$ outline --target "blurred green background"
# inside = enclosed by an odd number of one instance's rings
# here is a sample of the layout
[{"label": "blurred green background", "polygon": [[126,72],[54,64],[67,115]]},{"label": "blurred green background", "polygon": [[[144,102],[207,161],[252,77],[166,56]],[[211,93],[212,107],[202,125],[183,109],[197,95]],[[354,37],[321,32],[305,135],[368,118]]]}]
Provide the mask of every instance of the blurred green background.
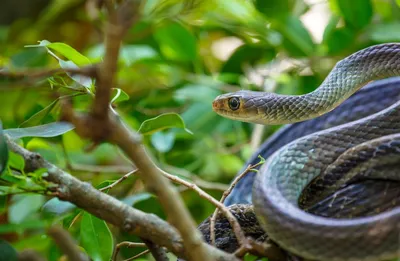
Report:
[{"label": "blurred green background", "polygon": [[[400,1],[390,0],[203,0],[146,0],[141,5],[142,18],[129,31],[123,43],[119,59],[118,79],[115,87],[123,90],[113,103],[115,109],[136,131],[144,121],[166,113],[175,113],[181,116],[189,132],[182,128],[170,128],[144,135],[144,142],[155,162],[166,171],[202,185],[211,195],[220,198],[221,192],[262,142],[280,126],[258,126],[225,119],[212,112],[211,103],[218,94],[243,89],[272,91],[285,94],[301,94],[314,90],[322,81],[337,61],[358,50],[374,44],[400,41]],[[104,51],[102,42],[104,24],[107,18],[106,12],[97,8],[98,1],[66,0],[3,0],[0,4],[0,66],[11,71],[56,68],[71,61],[79,66],[101,61]],[[62,255],[44,232],[49,224],[62,223],[78,242],[83,242],[94,231],[87,231],[83,224],[89,220],[84,216],[71,223],[80,211],[40,193],[22,193],[47,184],[35,184],[7,179],[3,173],[0,189],[0,237],[9,242],[17,252],[32,247],[49,260],[61,260]],[[36,126],[57,121],[60,115],[59,100],[71,96],[76,109],[86,111],[93,99],[93,83],[84,79],[73,79],[61,73],[48,78],[16,80],[5,77],[0,78],[0,117],[4,129]],[[103,144],[91,151],[87,151],[90,144],[71,131],[61,136],[52,138],[24,138],[20,141],[29,149],[41,153],[45,158],[97,187],[105,186],[131,169],[127,160],[113,145]],[[132,176],[109,193],[145,212],[151,212],[165,218],[156,199],[144,191],[141,181]],[[106,260],[114,244],[126,240],[140,242],[137,238],[125,234],[113,227],[108,228],[98,220],[93,220],[97,230],[108,235],[102,242],[88,250],[84,242],[80,244],[96,260]],[[179,187],[182,197],[198,223],[212,213],[213,206],[185,188]],[[26,47],[30,45],[47,45],[42,40],[67,44],[82,54],[69,56],[55,45]],[[143,250],[122,248],[119,259],[126,259]],[[18,156],[10,155],[13,166],[21,166]],[[10,246],[4,241],[0,241],[0,252]],[[172,116],[172,123],[180,122],[178,116]],[[151,260],[150,256],[137,260]],[[77,62],[81,57],[84,62]]]}]

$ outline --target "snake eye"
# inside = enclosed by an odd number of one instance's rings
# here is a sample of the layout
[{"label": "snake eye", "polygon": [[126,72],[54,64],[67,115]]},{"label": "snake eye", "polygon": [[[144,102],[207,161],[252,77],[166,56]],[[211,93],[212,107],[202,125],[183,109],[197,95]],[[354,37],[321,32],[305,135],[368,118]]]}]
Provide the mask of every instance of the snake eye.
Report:
[{"label": "snake eye", "polygon": [[229,108],[233,111],[237,110],[237,108],[238,110],[240,106],[240,102],[239,98],[235,97],[231,98],[228,101]]}]

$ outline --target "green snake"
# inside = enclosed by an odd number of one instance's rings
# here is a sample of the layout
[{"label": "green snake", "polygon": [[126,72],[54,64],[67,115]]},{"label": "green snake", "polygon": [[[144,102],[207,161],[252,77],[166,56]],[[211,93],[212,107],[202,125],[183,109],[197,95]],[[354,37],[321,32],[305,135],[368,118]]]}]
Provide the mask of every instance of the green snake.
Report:
[{"label": "green snake", "polygon": [[[283,248],[304,258],[318,260],[383,260],[397,257],[400,253],[400,207],[376,215],[351,219],[336,219],[316,216],[299,209],[299,202],[302,192],[310,182],[318,179],[324,183],[328,193],[336,189],[346,182],[359,176],[380,180],[400,180],[398,165],[400,161],[400,101],[379,112],[362,119],[312,134],[293,141],[273,154],[259,171],[253,186],[253,201],[257,218],[270,238]],[[213,103],[214,112],[231,119],[261,124],[280,124],[298,122],[314,118],[329,112],[370,81],[400,75],[400,44],[389,43],[369,47],[353,54],[337,63],[335,67],[320,86],[313,92],[299,96],[247,91],[241,91],[218,96]]]}]

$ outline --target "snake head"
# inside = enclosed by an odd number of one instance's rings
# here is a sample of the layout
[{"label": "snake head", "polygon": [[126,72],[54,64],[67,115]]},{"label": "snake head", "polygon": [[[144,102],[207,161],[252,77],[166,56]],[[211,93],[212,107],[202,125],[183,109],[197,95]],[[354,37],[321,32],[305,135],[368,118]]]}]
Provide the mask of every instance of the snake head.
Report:
[{"label": "snake head", "polygon": [[266,124],[265,119],[269,110],[267,106],[269,100],[272,101],[277,94],[251,91],[238,91],[238,92],[223,94],[215,98],[212,105],[214,111],[218,114],[222,116],[230,119],[242,121],[255,123]]}]

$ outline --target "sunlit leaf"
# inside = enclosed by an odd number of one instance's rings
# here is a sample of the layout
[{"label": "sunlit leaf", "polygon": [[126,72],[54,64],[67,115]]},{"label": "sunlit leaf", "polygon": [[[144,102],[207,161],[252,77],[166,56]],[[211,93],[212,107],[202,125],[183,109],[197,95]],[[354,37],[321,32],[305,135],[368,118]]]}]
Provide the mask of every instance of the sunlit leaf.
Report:
[{"label": "sunlit leaf", "polygon": [[[88,65],[92,62],[85,56],[80,53],[70,46],[64,43],[52,43],[46,40],[41,40],[38,45],[29,45],[25,47],[46,47],[49,54],[58,60],[61,68],[68,69],[77,69],[81,66]],[[75,74],[67,73],[68,76],[76,82],[86,87],[89,93],[93,84],[93,80],[86,76]],[[51,51],[55,51],[63,56],[69,60],[64,62],[64,60]]]},{"label": "sunlit leaf", "polygon": [[5,138],[3,133],[2,124],[0,120],[0,175],[6,167],[7,166],[8,156],[8,149]]},{"label": "sunlit leaf", "polygon": [[0,261],[16,261],[18,260],[16,251],[7,241],[0,239]]},{"label": "sunlit leaf", "polygon": [[117,88],[113,88],[114,97],[112,99],[110,103],[117,103],[123,101],[129,100],[129,98],[128,94],[121,89]]},{"label": "sunlit leaf", "polygon": [[25,128],[21,128],[9,129],[3,131],[14,139],[17,139],[25,137],[53,137],[61,135],[73,129],[74,129],[74,127],[71,123],[67,122],[54,122],[52,123],[46,124],[38,126]]},{"label": "sunlit leaf", "polygon": [[150,119],[147,120],[142,123],[138,131],[140,133],[144,135],[149,135],[162,130],[172,128],[181,128],[185,130],[186,132],[191,133],[191,131],[187,129],[183,120],[179,114],[173,113],[165,113],[154,118]]},{"label": "sunlit leaf", "polygon": [[106,223],[102,220],[86,212],[82,216],[80,231],[81,245],[86,251],[92,259],[94,261],[101,261],[110,260],[113,250],[113,238],[111,233]]},{"label": "sunlit leaf", "polygon": [[30,45],[26,47],[46,47],[55,51],[62,55],[66,58],[71,61],[75,64],[79,66],[87,65],[91,64],[91,61],[86,57],[80,53],[70,46],[64,43],[56,42],[52,43],[46,40],[41,40],[38,45]]},{"label": "sunlit leaf", "polygon": [[25,164],[24,158],[22,156],[11,151],[9,153],[9,159],[8,163],[10,167],[20,170],[24,170]]}]

